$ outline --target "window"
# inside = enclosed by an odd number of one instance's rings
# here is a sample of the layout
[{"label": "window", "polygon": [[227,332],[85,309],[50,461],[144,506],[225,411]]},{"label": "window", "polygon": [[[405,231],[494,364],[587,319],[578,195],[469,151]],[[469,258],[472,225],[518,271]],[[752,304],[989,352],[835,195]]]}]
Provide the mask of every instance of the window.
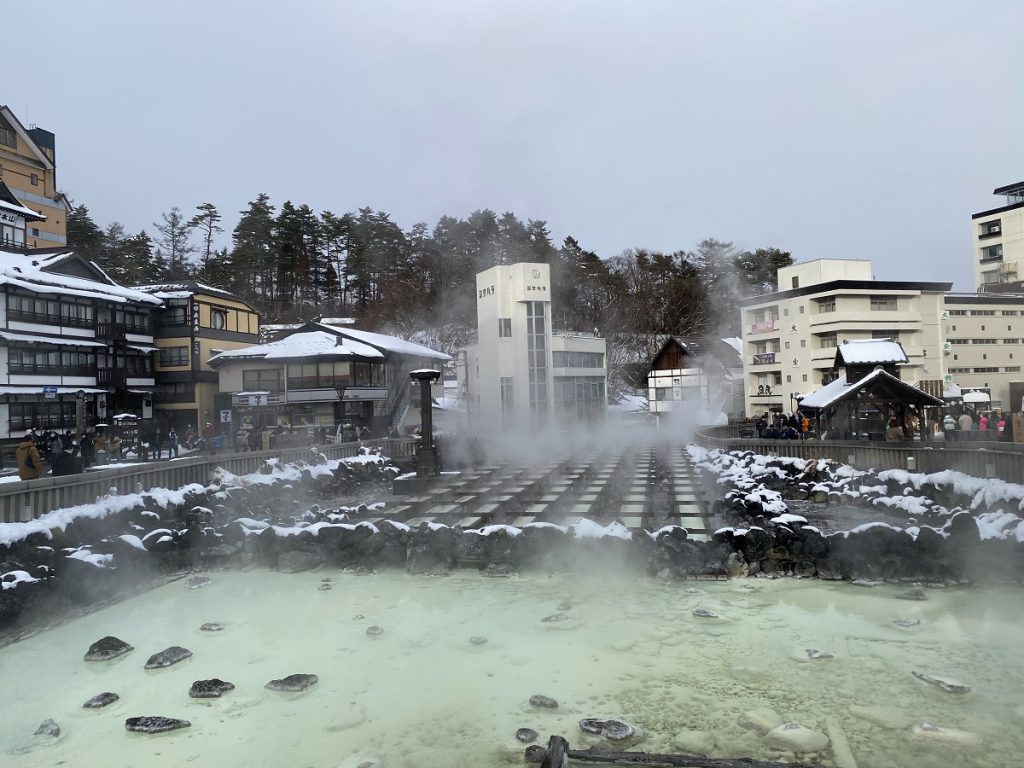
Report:
[{"label": "window", "polygon": [[955,332],[957,330],[957,326],[956,325],[952,325],[951,328],[951,330]]},{"label": "window", "polygon": [[[567,420],[592,420],[604,416],[606,405],[605,381],[603,376],[589,376],[561,377],[555,376],[553,380],[553,404],[556,415]],[[667,397],[671,397],[671,388],[660,388],[657,393],[665,392]]]},{"label": "window", "polygon": [[950,368],[949,371],[950,374],[969,374],[972,370],[969,368]]},{"label": "window", "polygon": [[964,310],[949,310],[948,313],[951,316],[966,316],[968,311]]},{"label": "window", "polygon": [[185,326],[189,324],[188,311],[188,299],[171,299],[167,301],[167,307],[158,314],[158,324],[165,327]]},{"label": "window", "polygon": [[8,319],[11,320],[53,325],[61,325],[62,315],[61,303],[55,299],[49,299],[20,295],[9,295],[8,300]]},{"label": "window", "polygon": [[[39,402],[17,402],[9,404],[10,426],[10,431],[22,431],[33,427],[37,428],[61,430],[74,428],[76,403],[69,398],[63,401],[51,400],[46,400]],[[91,423],[95,416],[93,400],[86,399],[85,403],[86,417],[87,422]]]},{"label": "window", "polygon": [[498,325],[499,337],[503,337],[510,338],[512,335],[511,318],[498,318]]},{"label": "window", "polygon": [[982,338],[975,338],[970,340],[972,345],[987,345],[996,343],[996,339]]},{"label": "window", "polygon": [[38,186],[38,184],[39,180],[38,175],[34,173],[30,175],[30,182],[32,186]]},{"label": "window", "polygon": [[81,327],[91,327],[95,322],[95,310],[94,306],[83,301],[65,300],[61,302],[60,311],[62,325],[76,326]]},{"label": "window", "polygon": [[175,382],[173,383],[161,383],[157,384],[154,392],[154,401],[158,403],[177,402],[193,402],[195,399],[195,385],[191,382]]},{"label": "window", "polygon": [[803,382],[807,382],[808,380],[808,376],[807,374],[803,374],[802,376],[802,380]]},{"label": "window", "polygon": [[1015,317],[1019,315],[1019,311],[1015,310],[1003,310],[1000,314],[1005,317]]},{"label": "window", "polygon": [[791,285],[792,289],[798,289],[799,287],[799,280],[798,276],[793,276],[791,279]]},{"label": "window", "polygon": [[952,345],[965,345],[970,343],[970,339],[949,339],[949,343]]},{"label": "window", "polygon": [[899,330],[874,330],[872,333],[872,339],[881,340],[890,340],[895,342],[899,341]]},{"label": "window", "polygon": [[835,297],[823,298],[825,299],[816,300],[817,308],[819,313],[830,313],[836,311],[836,301]]},{"label": "window", "polygon": [[792,377],[791,375],[787,375],[786,377],[786,381],[787,383],[791,383],[792,379]]},{"label": "window", "polygon": [[149,335],[152,333],[150,312],[145,311],[138,311],[117,309],[115,313],[116,322],[123,324],[127,333]]},{"label": "window", "polygon": [[159,354],[159,363],[161,368],[184,366],[189,364],[189,348],[185,346],[161,348]]},{"label": "window", "polygon": [[16,135],[13,129],[4,121],[0,121],[0,144],[8,147],[15,148],[17,147]]},{"label": "window", "polygon": [[982,263],[1001,260],[1003,256],[1003,251],[1002,244],[996,244],[981,249],[981,261]]},{"label": "window", "polygon": [[152,376],[152,361],[149,355],[126,355],[123,359],[123,364],[127,377],[145,377],[147,378]]},{"label": "window", "polygon": [[805,348],[806,346],[806,341],[805,339],[801,339],[800,344],[801,348]]},{"label": "window", "polygon": [[527,341],[529,388],[529,402],[531,410],[538,417],[544,417],[548,411],[547,372],[546,329],[545,306],[544,302],[527,302]]},{"label": "window", "polygon": [[269,391],[271,392],[280,390],[280,369],[274,369],[270,370],[243,370],[243,391]]},{"label": "window", "polygon": [[805,310],[805,309],[804,305],[800,305],[798,309],[798,313],[800,314],[804,314]]},{"label": "window", "polygon": [[993,310],[971,310],[970,313],[971,316],[981,317],[994,316],[996,312]]},{"label": "window", "polygon": [[776,372],[772,374],[772,379],[774,386],[778,386],[782,384],[782,376],[781,372]]},{"label": "window", "polygon": [[1001,219],[995,219],[979,224],[979,239],[983,239],[1001,234]]},{"label": "window", "polygon": [[218,330],[222,330],[226,328],[227,322],[227,311],[222,309],[215,308],[211,308],[211,328]]},{"label": "window", "polygon": [[829,334],[823,334],[819,336],[819,348],[836,348],[838,343],[836,333],[831,333]]},{"label": "window", "polygon": [[501,377],[499,381],[500,391],[500,397],[503,425],[508,427],[512,423],[514,403],[514,379],[511,377]]},{"label": "window", "polygon": [[558,351],[552,353],[553,362],[552,365],[557,368],[603,368],[604,362],[604,354],[591,352],[570,352]]},{"label": "window", "polygon": [[783,311],[783,316],[789,317],[789,310],[788,308],[784,308]]},{"label": "window", "polygon": [[876,296],[870,297],[870,307],[871,311],[896,311],[898,307],[897,304],[897,297],[893,296]]},{"label": "window", "polygon": [[1004,338],[1003,340],[1003,344],[1018,344],[1020,343],[1020,339],[1018,338]]},{"label": "window", "polygon": [[999,371],[998,367],[976,367],[972,369],[974,373],[996,373]]},{"label": "window", "polygon": [[1004,368],[1004,372],[1011,373],[1021,372],[1021,366],[1008,366]]},{"label": "window", "polygon": [[787,341],[785,343],[785,349],[790,349],[790,343],[791,342]]}]

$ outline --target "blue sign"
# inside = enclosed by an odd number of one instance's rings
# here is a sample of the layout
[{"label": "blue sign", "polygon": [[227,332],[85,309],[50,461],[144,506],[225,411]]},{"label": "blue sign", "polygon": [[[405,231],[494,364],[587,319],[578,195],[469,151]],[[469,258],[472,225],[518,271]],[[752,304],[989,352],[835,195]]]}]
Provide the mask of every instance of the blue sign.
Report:
[{"label": "blue sign", "polygon": [[54,395],[58,393],[58,386],[45,386],[43,389],[44,394]]}]

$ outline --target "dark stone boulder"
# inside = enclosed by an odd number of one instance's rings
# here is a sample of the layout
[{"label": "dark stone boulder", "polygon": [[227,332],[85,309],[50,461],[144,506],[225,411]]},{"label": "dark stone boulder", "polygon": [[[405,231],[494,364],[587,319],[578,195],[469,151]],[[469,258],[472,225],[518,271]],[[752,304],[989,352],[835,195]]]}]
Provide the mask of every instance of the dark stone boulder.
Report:
[{"label": "dark stone boulder", "polygon": [[33,735],[54,738],[60,737],[61,729],[55,721],[51,719],[45,719],[38,727]]},{"label": "dark stone boulder", "polygon": [[211,698],[220,698],[223,693],[233,690],[235,688],[234,684],[218,679],[212,679],[195,681],[190,688],[188,694],[192,698],[202,699]]},{"label": "dark stone boulder", "polygon": [[213,622],[208,622],[201,625],[199,629],[204,632],[219,632],[225,630],[225,625],[221,623]]},{"label": "dark stone boulder", "polygon": [[190,727],[191,723],[187,720],[158,716],[140,716],[126,719],[125,726],[128,731],[149,734],[156,734]]},{"label": "dark stone boulder", "polygon": [[86,709],[97,709],[105,707],[119,700],[119,694],[111,692],[103,692],[92,697],[81,706]]},{"label": "dark stone boulder", "polygon": [[209,586],[213,583],[213,579],[207,576],[198,575],[189,578],[185,580],[184,586],[188,589],[193,591],[201,589]]},{"label": "dark stone boulder", "polygon": [[276,691],[285,692],[301,692],[318,683],[318,676],[314,674],[308,674],[299,673],[292,674],[284,678],[272,680],[265,685],[265,688]]},{"label": "dark stone boulder", "polygon": [[525,744],[529,744],[536,741],[538,737],[538,732],[532,729],[523,727],[525,728],[518,728],[514,735],[517,741]]},{"label": "dark stone boulder", "polygon": [[146,669],[159,669],[166,668],[185,660],[189,658],[193,655],[191,651],[183,647],[177,646],[172,646],[151,656],[147,661],[144,667]]},{"label": "dark stone boulder", "polygon": [[286,573],[298,573],[314,569],[320,566],[323,562],[321,556],[315,552],[299,551],[290,551],[279,554],[277,565],[279,571]]},{"label": "dark stone boulder", "polygon": [[536,694],[529,697],[529,703],[532,707],[546,709],[554,709],[558,708],[558,701],[546,695]]},{"label": "dark stone boulder", "polygon": [[455,540],[453,530],[447,526],[431,527],[426,523],[422,523],[419,528],[410,532],[406,563],[406,568],[410,573],[433,574],[449,572],[455,566]]},{"label": "dark stone boulder", "polygon": [[95,642],[91,645],[84,656],[84,660],[88,662],[105,661],[112,659],[134,650],[134,647],[114,636],[107,636]]}]

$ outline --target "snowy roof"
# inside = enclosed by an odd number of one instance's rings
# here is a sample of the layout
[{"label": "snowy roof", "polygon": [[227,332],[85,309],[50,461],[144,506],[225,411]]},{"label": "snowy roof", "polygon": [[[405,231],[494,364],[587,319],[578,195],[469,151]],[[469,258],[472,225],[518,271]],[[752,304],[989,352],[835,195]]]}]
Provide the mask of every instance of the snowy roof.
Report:
[{"label": "snowy roof", "polygon": [[210,364],[228,362],[234,359],[250,359],[281,360],[324,357],[337,358],[363,358],[382,359],[385,355],[376,348],[323,331],[296,332],[284,338],[264,344],[224,351],[210,358]]},{"label": "snowy roof", "polygon": [[727,337],[720,340],[734,349],[738,354],[742,355],[742,339],[738,337]]},{"label": "snowy roof", "polygon": [[39,213],[22,205],[13,203],[0,199],[0,208],[10,211],[30,220],[37,221],[46,219],[46,217]]},{"label": "snowy roof", "polygon": [[640,413],[649,411],[649,404],[647,398],[639,395],[623,394],[613,398],[617,402],[608,406],[608,410],[612,412],[629,413]]},{"label": "snowy roof", "polygon": [[927,405],[944,405],[943,401],[928,394],[880,368],[877,368],[851,384],[847,382],[845,371],[837,379],[802,399],[798,407],[815,410],[822,409],[834,404],[852,393],[860,390],[870,384],[882,383],[913,396],[915,402],[921,402]]},{"label": "snowy roof", "polygon": [[[44,385],[0,385],[0,395],[17,395],[21,394],[32,395],[42,394]],[[108,390],[85,386],[56,386],[57,394],[75,394],[80,391],[87,394],[94,394],[107,393]]]},{"label": "snowy roof", "polygon": [[274,341],[259,345],[222,352],[210,358],[210,364],[222,363],[235,359],[247,359],[260,358],[268,360],[278,359],[282,360],[314,357],[341,358],[383,359],[390,355],[400,355],[446,361],[451,359],[448,355],[396,337],[315,323],[308,323],[290,334]]},{"label": "snowy roof", "polygon": [[196,281],[158,284],[148,284],[133,286],[136,290],[147,293],[162,299],[186,299],[197,293],[201,293],[230,298],[236,300],[243,300],[228,291]]},{"label": "snowy roof", "polygon": [[908,362],[907,356],[900,343],[889,339],[871,339],[869,340],[847,340],[838,346],[836,356],[837,366],[852,364],[884,364],[899,363],[904,364]]},{"label": "snowy roof", "polygon": [[[72,250],[41,254],[0,250],[0,285],[8,285],[39,293],[78,296],[124,303],[129,301],[157,306],[162,305],[162,300],[150,294],[106,282],[63,274],[52,270],[61,263],[74,257]],[[99,267],[89,262],[90,266],[100,274],[105,275]]]},{"label": "snowy roof", "polygon": [[0,337],[5,341],[14,342],[40,343],[67,346],[106,347],[107,344],[88,339],[73,337],[56,337],[16,333],[5,331],[0,331]]}]

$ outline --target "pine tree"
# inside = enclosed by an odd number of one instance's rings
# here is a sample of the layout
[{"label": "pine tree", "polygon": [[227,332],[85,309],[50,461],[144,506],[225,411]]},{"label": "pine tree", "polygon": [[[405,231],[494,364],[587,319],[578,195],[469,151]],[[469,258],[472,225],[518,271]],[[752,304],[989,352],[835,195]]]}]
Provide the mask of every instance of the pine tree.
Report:
[{"label": "pine tree", "polygon": [[273,264],[272,251],[274,236],[274,208],[268,195],[260,193],[255,200],[250,202],[247,209],[241,212],[241,217],[232,234],[233,246],[230,256],[230,265],[235,276],[237,289],[262,311],[273,298]]},{"label": "pine tree", "polygon": [[101,264],[104,260],[104,236],[103,232],[90,216],[88,208],[84,205],[73,206],[67,217],[66,223],[67,229],[67,243],[69,248],[88,260]]},{"label": "pine tree", "polygon": [[196,207],[198,212],[187,223],[188,228],[197,230],[200,234],[202,242],[200,250],[200,264],[199,269],[205,272],[214,251],[213,244],[216,235],[223,232],[223,228],[218,225],[222,218],[213,202],[206,202]]},{"label": "pine tree", "polygon": [[189,240],[190,226],[176,206],[169,211],[162,214],[163,223],[154,224],[160,236],[157,240],[157,256],[166,266],[166,279],[173,281],[189,279],[193,275],[194,267],[190,258],[197,248]]}]

